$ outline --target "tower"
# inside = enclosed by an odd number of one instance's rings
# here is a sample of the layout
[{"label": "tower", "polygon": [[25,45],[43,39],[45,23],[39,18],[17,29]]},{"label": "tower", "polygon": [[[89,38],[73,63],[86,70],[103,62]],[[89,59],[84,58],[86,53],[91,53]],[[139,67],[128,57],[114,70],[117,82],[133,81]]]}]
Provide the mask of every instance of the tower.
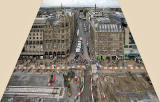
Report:
[{"label": "tower", "polygon": [[62,2],[61,4],[61,11],[62,9]]},{"label": "tower", "polygon": [[96,11],[96,3],[95,5],[95,13]]}]

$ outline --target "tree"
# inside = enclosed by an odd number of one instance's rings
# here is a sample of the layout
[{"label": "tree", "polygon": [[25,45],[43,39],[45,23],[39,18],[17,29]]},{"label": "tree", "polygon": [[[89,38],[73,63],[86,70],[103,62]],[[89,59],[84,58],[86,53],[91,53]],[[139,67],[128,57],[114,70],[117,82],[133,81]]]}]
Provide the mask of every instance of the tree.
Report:
[{"label": "tree", "polygon": [[85,18],[86,16],[86,15],[88,12],[88,10],[84,10],[84,13],[83,11]]}]

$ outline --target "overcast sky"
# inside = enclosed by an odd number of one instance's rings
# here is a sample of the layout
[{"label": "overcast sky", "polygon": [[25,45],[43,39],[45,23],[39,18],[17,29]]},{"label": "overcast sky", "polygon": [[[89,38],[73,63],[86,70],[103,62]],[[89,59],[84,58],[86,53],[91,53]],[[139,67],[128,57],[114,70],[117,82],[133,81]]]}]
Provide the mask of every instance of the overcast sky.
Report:
[{"label": "overcast sky", "polygon": [[43,2],[41,6],[41,7],[54,6],[60,6],[62,2],[63,7],[64,6],[78,7],[81,6],[79,7],[84,6],[94,6],[96,3],[97,7],[119,7],[119,5],[118,0],[43,0]]}]

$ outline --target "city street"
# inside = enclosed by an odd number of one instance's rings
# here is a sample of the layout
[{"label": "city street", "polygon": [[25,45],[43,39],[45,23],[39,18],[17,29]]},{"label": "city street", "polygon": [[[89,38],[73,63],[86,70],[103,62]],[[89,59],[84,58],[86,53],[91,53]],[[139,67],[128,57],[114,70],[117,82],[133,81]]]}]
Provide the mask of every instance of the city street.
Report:
[{"label": "city street", "polygon": [[158,102],[152,83],[146,71],[145,67],[135,44],[128,27],[123,22],[124,18],[120,8],[97,8],[95,3],[95,7],[77,8],[64,8],[61,3],[61,7],[57,8],[41,8],[37,15],[23,49],[12,74],[1,102]]}]

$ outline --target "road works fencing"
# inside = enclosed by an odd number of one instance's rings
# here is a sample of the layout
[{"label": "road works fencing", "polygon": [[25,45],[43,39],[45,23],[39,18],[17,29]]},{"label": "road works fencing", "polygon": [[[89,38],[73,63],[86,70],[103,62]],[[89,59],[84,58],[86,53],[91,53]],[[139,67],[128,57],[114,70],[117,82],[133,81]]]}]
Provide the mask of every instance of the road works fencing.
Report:
[{"label": "road works fencing", "polygon": [[91,90],[92,102],[94,102],[93,90],[92,86],[93,88],[93,73],[91,73]]},{"label": "road works fencing", "polygon": [[87,68],[83,65],[75,65],[71,66],[50,66],[48,67],[44,66],[34,67],[35,66],[27,67],[22,66],[18,66],[14,69],[30,70],[34,69],[47,70],[60,70],[65,69],[63,70],[74,69],[85,69]]},{"label": "road works fencing", "polygon": [[97,65],[97,69],[102,70],[100,69],[105,70],[126,70],[124,69],[129,70],[145,70],[147,69],[143,66],[137,66],[133,67],[135,66],[131,67],[107,67],[99,65]]}]

